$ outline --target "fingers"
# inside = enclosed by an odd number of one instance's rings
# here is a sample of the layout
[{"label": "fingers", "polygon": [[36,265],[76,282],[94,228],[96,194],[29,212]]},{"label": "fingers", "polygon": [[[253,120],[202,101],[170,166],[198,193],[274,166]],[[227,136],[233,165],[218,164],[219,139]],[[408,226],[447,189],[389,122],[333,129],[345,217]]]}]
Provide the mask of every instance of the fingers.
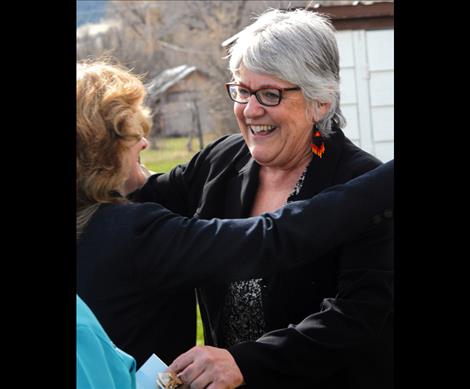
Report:
[{"label": "fingers", "polygon": [[214,389],[231,389],[237,387],[243,383],[243,377],[231,354],[226,350],[208,346],[196,346],[180,356],[173,361],[169,368],[177,373],[181,380],[191,387],[191,389],[203,389],[207,388]]},{"label": "fingers", "polygon": [[202,374],[195,378],[196,379],[189,381],[185,381],[182,377],[183,382],[188,382],[188,386],[192,389],[204,389],[210,387],[211,383],[210,378],[207,374]]},{"label": "fingers", "polygon": [[193,362],[178,374],[178,376],[184,383],[188,384],[192,388],[205,388],[210,382],[210,376],[207,374],[205,374],[205,366],[202,364],[197,362]]},{"label": "fingers", "polygon": [[181,372],[183,370],[193,362],[195,354],[193,350],[200,346],[195,346],[195,347],[177,357],[167,368],[177,373]]},{"label": "fingers", "polygon": [[204,360],[200,358],[202,346],[196,346],[178,357],[169,365],[168,369],[177,373],[178,377],[192,389],[205,388],[209,383],[209,376],[204,374],[205,367]]}]

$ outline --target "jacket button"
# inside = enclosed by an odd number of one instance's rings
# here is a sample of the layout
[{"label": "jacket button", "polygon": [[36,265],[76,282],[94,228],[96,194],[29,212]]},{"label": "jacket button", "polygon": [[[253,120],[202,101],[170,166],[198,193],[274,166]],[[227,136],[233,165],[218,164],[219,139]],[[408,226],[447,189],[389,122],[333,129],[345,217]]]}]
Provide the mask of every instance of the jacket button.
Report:
[{"label": "jacket button", "polygon": [[393,211],[389,209],[388,209],[384,211],[384,217],[387,218],[392,218],[393,214]]},{"label": "jacket button", "polygon": [[375,215],[372,219],[372,221],[374,224],[378,224],[382,221],[382,217],[379,215]]}]

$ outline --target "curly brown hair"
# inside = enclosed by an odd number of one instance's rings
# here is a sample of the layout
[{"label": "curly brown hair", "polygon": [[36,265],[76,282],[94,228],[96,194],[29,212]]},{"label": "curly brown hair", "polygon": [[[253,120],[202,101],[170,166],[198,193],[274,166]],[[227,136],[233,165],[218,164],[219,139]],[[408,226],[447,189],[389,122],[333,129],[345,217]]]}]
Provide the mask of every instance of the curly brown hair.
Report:
[{"label": "curly brown hair", "polygon": [[148,109],[143,106],[143,100],[145,96],[145,88],[140,78],[121,66],[101,60],[77,63],[77,84],[76,95],[77,99],[76,126],[77,153],[76,160],[77,177],[76,182],[77,197],[76,201],[77,211],[77,232],[81,232],[99,204],[121,202],[126,200],[117,191],[126,180],[126,159],[124,151],[131,144],[149,133],[151,124]]}]

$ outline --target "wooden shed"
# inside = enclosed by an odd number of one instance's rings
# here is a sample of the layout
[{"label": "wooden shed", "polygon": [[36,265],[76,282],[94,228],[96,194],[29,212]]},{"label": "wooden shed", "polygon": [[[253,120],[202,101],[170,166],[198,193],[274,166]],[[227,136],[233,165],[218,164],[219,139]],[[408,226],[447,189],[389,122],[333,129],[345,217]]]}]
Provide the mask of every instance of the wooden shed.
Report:
[{"label": "wooden shed", "polygon": [[202,136],[202,132],[210,132],[214,130],[214,124],[209,113],[209,108],[204,97],[204,92],[209,86],[210,80],[208,75],[194,66],[185,64],[165,70],[146,84],[147,92],[146,105],[152,109],[153,128],[151,137],[160,136]]}]

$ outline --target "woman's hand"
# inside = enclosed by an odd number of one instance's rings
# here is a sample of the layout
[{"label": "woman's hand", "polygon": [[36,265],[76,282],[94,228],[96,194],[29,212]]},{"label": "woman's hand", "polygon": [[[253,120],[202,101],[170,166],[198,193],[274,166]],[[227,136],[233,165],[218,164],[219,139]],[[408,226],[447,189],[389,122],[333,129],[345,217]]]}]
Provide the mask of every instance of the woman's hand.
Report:
[{"label": "woman's hand", "polygon": [[196,346],[175,359],[169,367],[169,369],[177,373],[180,378],[192,389],[230,389],[235,388],[243,384],[244,380],[241,372],[232,356],[227,350],[208,346]]}]

